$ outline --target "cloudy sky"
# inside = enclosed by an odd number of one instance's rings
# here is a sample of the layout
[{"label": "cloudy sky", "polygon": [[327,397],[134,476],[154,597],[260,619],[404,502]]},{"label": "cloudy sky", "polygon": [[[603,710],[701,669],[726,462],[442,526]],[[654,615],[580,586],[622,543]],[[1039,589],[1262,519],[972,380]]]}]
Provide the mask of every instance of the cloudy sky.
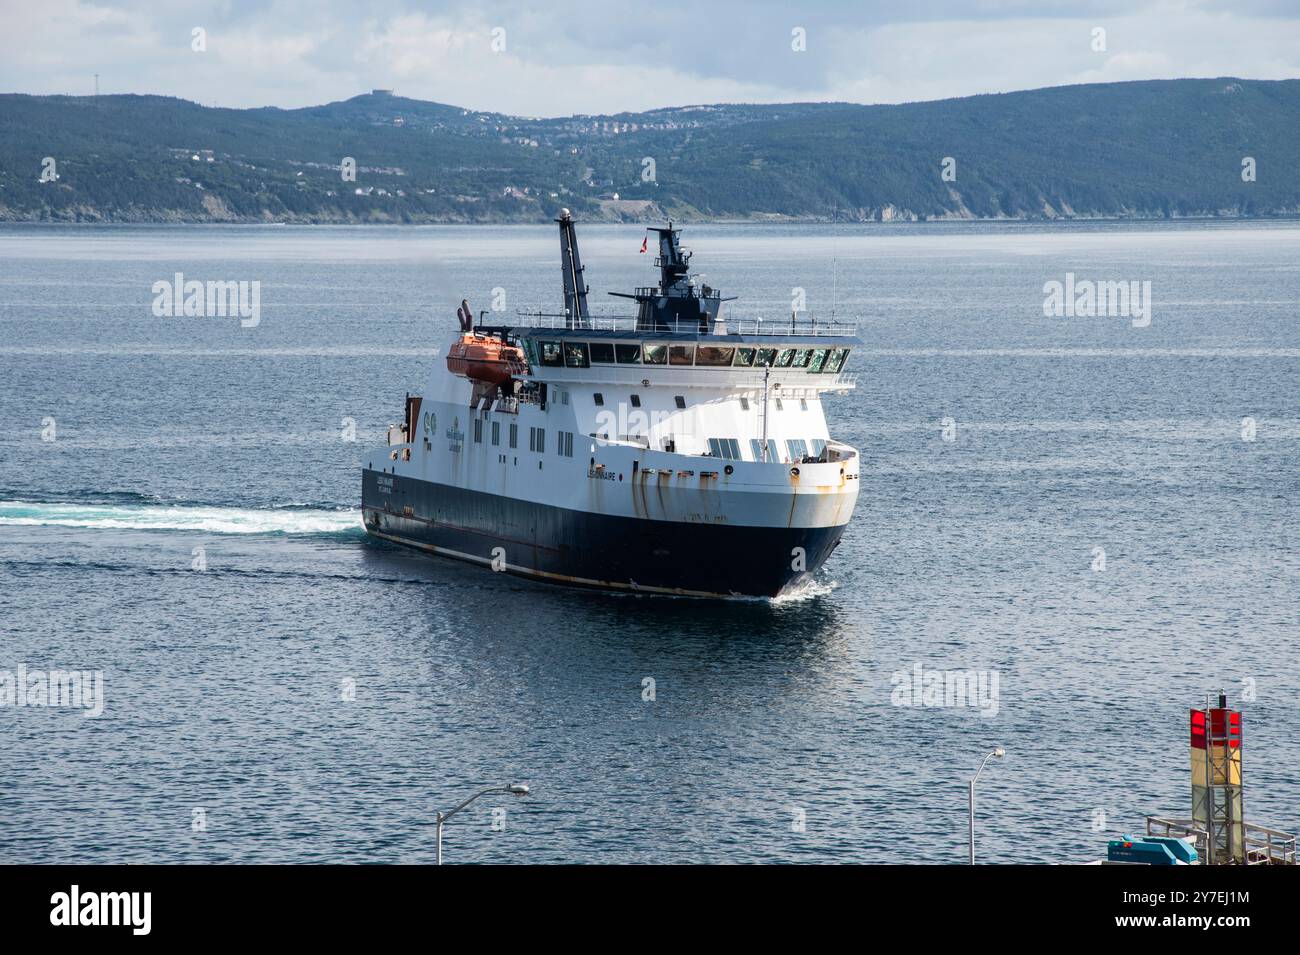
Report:
[{"label": "cloudy sky", "polygon": [[[89,94],[99,73],[101,92],[170,94],[210,105],[298,107],[343,99],[375,87],[392,87],[401,95],[486,110],[540,116],[611,112],[707,102],[840,101],[890,103],[1077,83],[1194,76],[1275,79],[1300,77],[1300,0],[919,0],[815,2],[752,0],[487,0],[432,2],[409,0],[84,0],[0,0],[0,92]],[[205,50],[195,50],[194,30],[204,30]],[[794,50],[796,29],[804,31],[804,51]],[[1104,30],[1104,50],[1096,50],[1098,29]]]}]

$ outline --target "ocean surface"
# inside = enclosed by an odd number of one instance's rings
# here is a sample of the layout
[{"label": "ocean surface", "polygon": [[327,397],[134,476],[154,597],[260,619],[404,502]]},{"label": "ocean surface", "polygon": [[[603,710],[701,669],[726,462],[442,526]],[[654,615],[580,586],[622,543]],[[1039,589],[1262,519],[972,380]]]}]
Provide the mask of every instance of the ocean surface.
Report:
[{"label": "ocean surface", "polygon": [[[833,434],[863,451],[861,498],[843,542],[812,587],[788,599],[729,603],[595,594],[528,582],[368,541],[359,527],[360,463],[455,333],[454,307],[559,310],[558,236],[548,227],[0,227],[0,704],[5,671],[102,671],[103,714],[68,707],[0,705],[0,862],[431,862],[435,816],[484,786],[526,781],[532,795],[483,797],[446,825],[447,862],[965,862],[967,780],[993,745],[1006,747],[979,779],[980,862],[1074,862],[1102,857],[1107,838],[1142,829],[1145,814],[1190,815],[1188,712],[1222,687],[1243,710],[1247,818],[1294,832],[1300,809],[1300,222],[824,226],[697,225],[683,233],[705,282],[735,296],[732,315],[788,320],[793,289],[803,289],[812,315],[860,322],[856,392],[826,399]],[[578,226],[595,311],[613,315],[620,302],[603,294],[654,281],[639,226]],[[154,316],[154,282],[190,279],[260,281],[260,319]],[[1044,316],[1045,284],[1080,279],[1152,283],[1149,325],[1121,316]],[[920,668],[996,678],[996,706],[934,705],[895,691]]]}]

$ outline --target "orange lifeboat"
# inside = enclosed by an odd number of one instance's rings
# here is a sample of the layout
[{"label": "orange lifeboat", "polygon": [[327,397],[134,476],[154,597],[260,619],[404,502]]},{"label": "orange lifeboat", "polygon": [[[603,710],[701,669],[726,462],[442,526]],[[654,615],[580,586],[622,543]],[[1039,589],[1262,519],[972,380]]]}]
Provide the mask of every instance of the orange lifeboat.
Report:
[{"label": "orange lifeboat", "polygon": [[523,355],[520,349],[509,345],[497,338],[469,332],[464,334],[451,345],[446,358],[448,368],[453,374],[494,385],[503,385],[509,382],[514,374],[523,374],[525,369]]}]

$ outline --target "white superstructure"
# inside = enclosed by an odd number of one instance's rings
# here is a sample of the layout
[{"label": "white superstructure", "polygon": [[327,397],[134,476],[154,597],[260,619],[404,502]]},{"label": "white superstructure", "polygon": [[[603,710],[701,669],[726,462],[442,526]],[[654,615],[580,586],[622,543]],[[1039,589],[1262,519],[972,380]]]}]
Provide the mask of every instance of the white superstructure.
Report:
[{"label": "white superstructure", "polygon": [[408,398],[407,418],[366,461],[363,503],[367,528],[379,537],[534,577],[597,587],[699,595],[775,595],[813,572],[834,549],[858,498],[859,455],[829,434],[821,396],[854,386],[842,370],[857,339],[840,328],[728,326],[719,314],[722,298],[705,286],[697,292],[672,228],[660,229],[660,287],[637,290],[638,314],[610,321],[590,318],[571,219],[560,219],[566,290],[566,314],[530,317],[506,328],[474,328],[471,358],[435,366],[423,396]]}]

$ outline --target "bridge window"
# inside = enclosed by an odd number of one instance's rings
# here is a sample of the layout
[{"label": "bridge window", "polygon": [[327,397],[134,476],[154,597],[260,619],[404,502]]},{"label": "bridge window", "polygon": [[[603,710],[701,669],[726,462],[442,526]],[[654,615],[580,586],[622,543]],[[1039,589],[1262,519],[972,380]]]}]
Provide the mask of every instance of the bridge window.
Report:
[{"label": "bridge window", "polygon": [[483,419],[476,417],[473,421],[473,439],[475,443],[482,443],[482,429]]},{"label": "bridge window", "polygon": [[687,366],[692,364],[694,359],[695,346],[691,345],[672,345],[669,350],[669,363],[673,365]]},{"label": "bridge window", "polygon": [[775,401],[776,410],[780,411],[783,410],[783,403],[782,399],[778,397]]},{"label": "bridge window", "polygon": [[590,363],[588,356],[587,344],[580,342],[566,342],[564,352],[566,366],[572,368],[588,368]]},{"label": "bridge window", "polygon": [[800,404],[801,410],[806,411],[808,410],[808,405],[806,399],[800,399]]},{"label": "bridge window", "polygon": [[491,424],[491,444],[495,446],[499,446],[500,440],[500,422],[494,420]]},{"label": "bridge window", "polygon": [[781,349],[777,356],[775,363],[776,367],[789,367],[793,358],[795,353],[795,349]]},{"label": "bridge window", "polygon": [[818,349],[813,352],[808,363],[808,372],[813,374],[820,373],[824,364],[828,351],[827,349]]},{"label": "bridge window", "polygon": [[641,348],[640,344],[620,344],[614,345],[616,358],[618,363],[640,363],[641,359]]},{"label": "bridge window", "polygon": [[686,403],[684,397],[679,395],[680,396],[675,396],[675,403],[677,408],[682,409],[686,408]]},{"label": "bridge window", "polygon": [[752,348],[736,348],[734,365],[741,367],[749,367],[753,365],[756,350]]},{"label": "bridge window", "polygon": [[793,367],[805,367],[808,363],[810,353],[810,349],[796,349],[792,363]]},{"label": "bridge window", "polygon": [[630,397],[632,407],[637,408],[641,408],[641,400],[639,395],[633,394]]},{"label": "bridge window", "polygon": [[603,406],[604,404],[603,393],[594,393],[593,396],[594,404],[597,406]]},{"label": "bridge window", "polygon": [[545,429],[536,427],[530,427],[530,450],[539,453],[544,453],[545,449]]},{"label": "bridge window", "polygon": [[518,424],[513,422],[509,426],[509,447],[513,449],[517,448],[518,438]]},{"label": "bridge window", "polygon": [[827,441],[823,439],[809,439],[809,445],[813,456],[820,458],[826,449]]},{"label": "bridge window", "polygon": [[777,350],[770,348],[757,349],[755,365],[759,367],[770,367],[776,363]]},{"label": "bridge window", "polygon": [[711,456],[735,460],[741,459],[740,449],[738,440],[733,438],[708,438],[709,453]]},{"label": "bridge window", "polygon": [[598,363],[605,364],[611,364],[615,363],[614,347],[611,343],[593,342],[589,345],[590,351],[590,361],[594,364]]},{"label": "bridge window", "polygon": [[736,348],[699,345],[697,349],[696,366],[731,366]]},{"label": "bridge window", "polygon": [[[756,438],[750,439],[751,450],[755,461],[763,461],[763,444],[762,439]],[[773,461],[777,460],[776,450],[773,439],[769,439],[767,445],[769,453],[768,460]]]},{"label": "bridge window", "polygon": [[642,348],[644,363],[649,364],[663,365],[667,363],[667,356],[668,346],[655,344],[645,344]]},{"label": "bridge window", "polygon": [[801,439],[793,439],[785,441],[791,461],[797,463],[801,462],[804,457],[807,456],[808,450],[806,442]]},{"label": "bridge window", "polygon": [[540,341],[540,364],[549,367],[559,367],[563,366],[563,355],[560,343],[553,341]]},{"label": "bridge window", "polygon": [[742,396],[739,398],[741,409],[747,411],[750,407],[748,398],[746,396]]}]

